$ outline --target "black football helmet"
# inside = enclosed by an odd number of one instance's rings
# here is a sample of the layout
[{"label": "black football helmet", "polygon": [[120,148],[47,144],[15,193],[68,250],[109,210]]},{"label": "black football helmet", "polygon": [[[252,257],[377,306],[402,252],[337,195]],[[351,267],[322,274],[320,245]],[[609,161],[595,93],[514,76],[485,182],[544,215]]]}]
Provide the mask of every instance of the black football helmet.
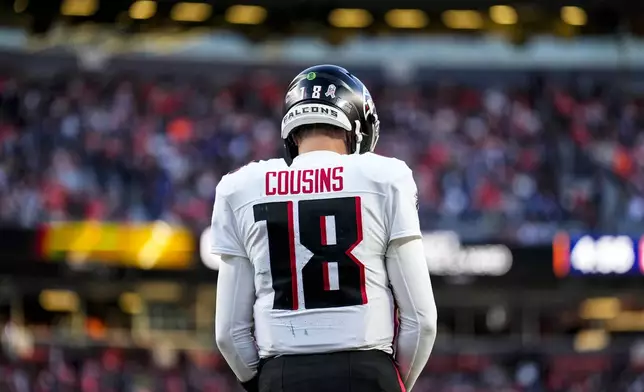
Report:
[{"label": "black football helmet", "polygon": [[285,147],[285,159],[289,166],[298,154],[298,148],[293,137],[293,133],[298,127],[315,124],[327,124],[347,130],[347,143],[349,152],[360,154],[373,151],[379,138],[379,121],[375,106],[368,90],[360,80],[345,69],[334,65],[318,65],[306,69],[293,79],[288,88],[284,104],[284,115],[281,127],[281,134]]}]

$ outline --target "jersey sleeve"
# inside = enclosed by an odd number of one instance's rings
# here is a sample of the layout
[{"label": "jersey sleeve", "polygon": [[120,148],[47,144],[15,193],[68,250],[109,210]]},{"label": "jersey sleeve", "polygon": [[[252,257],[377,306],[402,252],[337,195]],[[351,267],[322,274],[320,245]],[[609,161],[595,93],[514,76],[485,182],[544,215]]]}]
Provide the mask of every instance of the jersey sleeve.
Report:
[{"label": "jersey sleeve", "polygon": [[405,164],[401,162],[401,175],[396,176],[390,186],[390,193],[388,201],[389,241],[401,238],[410,237],[422,237],[419,220],[418,211],[418,196],[417,187],[411,169]]},{"label": "jersey sleeve", "polygon": [[233,210],[227,198],[227,196],[223,191],[221,182],[217,188],[211,223],[211,250],[212,254],[237,256],[242,257],[248,257],[244,248],[240,236],[237,224]]},{"label": "jersey sleeve", "polygon": [[402,379],[408,391],[410,391],[426,365],[435,341],[437,329],[437,311],[426,261],[423,243],[419,238],[407,238],[391,242],[387,250],[386,257],[387,272],[399,313],[400,324],[397,332],[395,358],[398,364]]},{"label": "jersey sleeve", "polygon": [[249,259],[233,256],[223,256],[218,277],[217,288],[215,320],[215,335],[218,348],[230,367],[241,382],[247,382],[257,375],[257,367],[259,359],[256,343],[253,336],[253,308],[255,301],[254,270]]}]

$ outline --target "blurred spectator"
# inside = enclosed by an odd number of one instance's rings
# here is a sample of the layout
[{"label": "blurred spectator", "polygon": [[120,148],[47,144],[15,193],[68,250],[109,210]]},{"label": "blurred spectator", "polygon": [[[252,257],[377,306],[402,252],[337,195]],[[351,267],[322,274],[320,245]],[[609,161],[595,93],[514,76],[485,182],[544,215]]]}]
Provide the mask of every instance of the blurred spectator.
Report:
[{"label": "blurred spectator", "polygon": [[[280,156],[279,124],[283,89],[287,82],[261,72],[239,80],[206,82],[177,78],[146,79],[77,74],[41,79],[6,76],[0,80],[0,222],[29,227],[45,221],[85,219],[127,221],[165,220],[202,229],[208,225],[214,192],[219,177],[249,161]],[[635,100],[615,109],[605,93],[599,90],[582,99],[574,92],[550,85],[545,82],[532,86],[482,89],[445,83],[404,87],[387,84],[373,87],[383,125],[378,152],[404,159],[414,170],[420,191],[421,220],[426,229],[445,228],[460,222],[480,222],[472,226],[488,237],[521,234],[518,239],[529,241],[533,231],[527,223],[544,225],[573,220],[588,228],[597,224],[597,184],[589,178],[593,163],[578,164],[574,157],[584,153],[564,150],[565,140],[571,140],[617,174],[644,190],[644,139],[638,132],[643,121],[641,103]],[[635,220],[642,216],[636,198],[626,212]]]},{"label": "blurred spectator", "polygon": [[[176,352],[170,355],[176,358],[168,362],[168,352],[155,354],[145,349],[125,349],[76,347],[42,346],[37,349],[47,355],[11,360],[0,357],[0,390],[11,392],[241,392],[239,385],[221,357],[215,354],[202,351]],[[599,392],[603,391],[620,392],[640,392],[644,384],[641,369],[636,362],[621,362],[624,358],[618,355],[606,354],[564,354],[539,356],[500,352],[484,354],[453,354],[435,353],[413,391],[421,392]]]}]

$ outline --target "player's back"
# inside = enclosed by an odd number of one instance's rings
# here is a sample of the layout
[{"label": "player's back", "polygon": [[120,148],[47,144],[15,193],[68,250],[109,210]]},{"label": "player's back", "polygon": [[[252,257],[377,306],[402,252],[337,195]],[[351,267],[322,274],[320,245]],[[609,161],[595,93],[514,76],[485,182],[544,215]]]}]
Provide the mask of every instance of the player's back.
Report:
[{"label": "player's back", "polygon": [[394,333],[393,319],[394,305],[384,261],[384,256],[389,240],[402,234],[392,232],[392,193],[397,181],[406,176],[411,178],[411,171],[402,161],[373,154],[343,155],[328,151],[315,151],[297,157],[289,168],[281,158],[253,163],[225,177],[218,188],[218,192],[224,192],[236,221],[230,230],[236,230],[255,269],[256,302],[254,307],[255,335],[262,356],[324,352],[347,350],[379,349],[390,352]]}]

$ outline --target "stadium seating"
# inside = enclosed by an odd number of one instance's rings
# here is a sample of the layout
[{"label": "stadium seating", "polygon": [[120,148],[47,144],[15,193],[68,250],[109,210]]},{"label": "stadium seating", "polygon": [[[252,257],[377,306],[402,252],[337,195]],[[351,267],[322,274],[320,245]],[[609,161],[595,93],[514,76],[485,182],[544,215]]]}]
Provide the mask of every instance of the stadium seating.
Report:
[{"label": "stadium seating", "polygon": [[[285,78],[260,73],[236,80],[193,80],[179,76],[147,78],[137,75],[125,77],[71,73],[52,78],[6,73],[0,80],[0,222],[30,227],[49,220],[96,220],[139,221],[162,219],[202,230],[209,224],[211,204],[219,177],[251,160],[271,158],[281,153],[278,126]],[[548,228],[545,238],[557,227],[590,228],[606,223],[601,218],[620,216],[622,222],[639,221],[644,214],[644,201],[631,193],[616,202],[598,181],[597,166],[605,165],[620,183],[631,183],[636,189],[642,187],[639,124],[641,115],[637,99],[628,99],[619,106],[598,87],[593,95],[584,95],[570,87],[549,83],[547,78],[517,86],[488,86],[432,82],[418,86],[374,85],[373,92],[383,122],[379,153],[403,158],[413,169],[420,189],[421,216],[424,229],[454,229],[465,239],[508,238],[525,242],[539,241],[538,228]]]}]

